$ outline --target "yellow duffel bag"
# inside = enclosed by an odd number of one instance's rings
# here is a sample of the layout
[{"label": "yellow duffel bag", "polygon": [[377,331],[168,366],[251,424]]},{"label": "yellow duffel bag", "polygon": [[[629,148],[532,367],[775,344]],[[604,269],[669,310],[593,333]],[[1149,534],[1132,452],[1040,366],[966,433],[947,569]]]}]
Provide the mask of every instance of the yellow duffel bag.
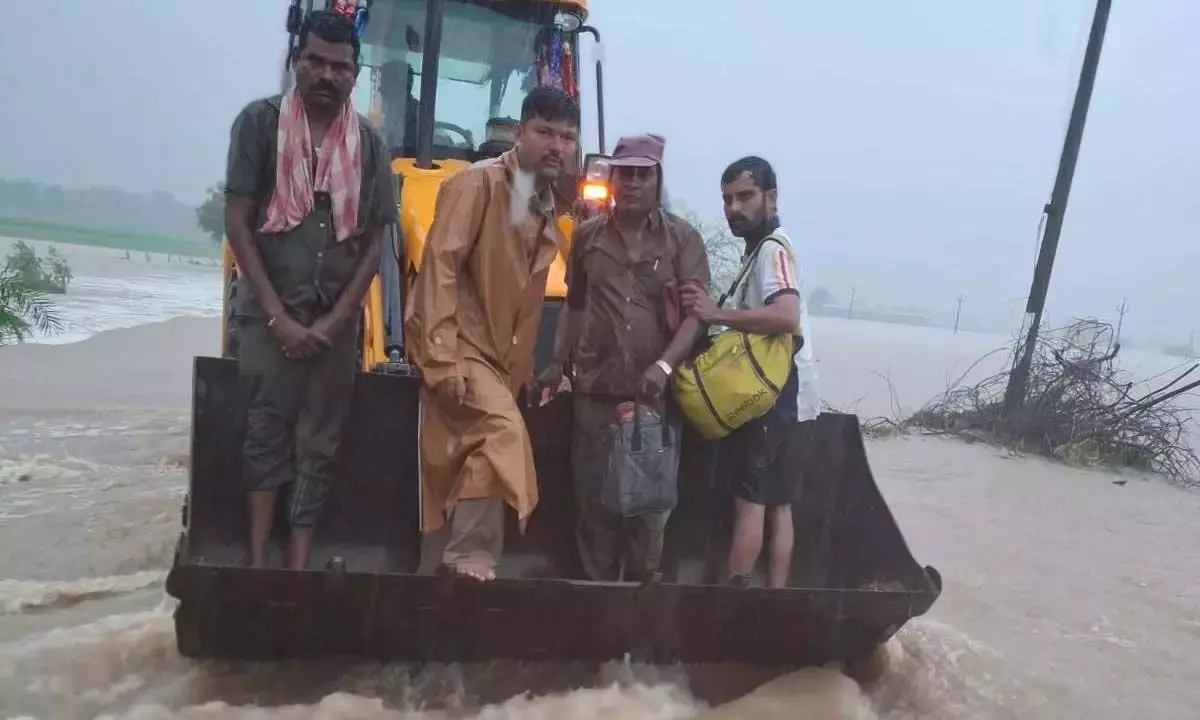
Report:
[{"label": "yellow duffel bag", "polygon": [[750,420],[760,417],[773,407],[788,376],[796,348],[796,337],[791,335],[764,335],[727,330],[712,337],[708,347],[692,359],[681,363],[675,374],[673,385],[674,396],[685,417],[705,438],[714,439],[723,437]]},{"label": "yellow duffel bag", "polygon": [[[706,439],[722,438],[749,421],[762,416],[773,407],[789,375],[800,338],[794,335],[767,335],[726,330],[708,338],[707,346],[679,365],[674,374],[672,386],[674,397],[685,417]],[[746,262],[730,290],[719,301],[720,306],[741,283],[756,259],[757,250]],[[791,249],[785,240],[773,235],[759,244],[759,248],[769,240],[779,242],[790,255]]]}]

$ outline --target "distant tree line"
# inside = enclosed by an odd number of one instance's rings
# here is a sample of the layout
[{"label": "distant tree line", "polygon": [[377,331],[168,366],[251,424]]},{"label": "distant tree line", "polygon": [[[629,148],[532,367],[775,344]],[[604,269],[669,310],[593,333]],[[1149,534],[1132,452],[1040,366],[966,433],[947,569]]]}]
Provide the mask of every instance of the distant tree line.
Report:
[{"label": "distant tree line", "polygon": [[0,218],[14,218],[88,228],[116,230],[202,242],[202,235],[196,225],[196,208],[165,192],[137,194],[110,187],[74,189],[22,180],[0,180]]}]

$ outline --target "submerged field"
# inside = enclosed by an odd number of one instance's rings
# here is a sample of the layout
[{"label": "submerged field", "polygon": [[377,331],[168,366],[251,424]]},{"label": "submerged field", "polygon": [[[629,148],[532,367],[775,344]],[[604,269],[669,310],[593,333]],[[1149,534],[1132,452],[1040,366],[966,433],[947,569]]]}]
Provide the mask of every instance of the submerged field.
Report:
[{"label": "submerged field", "polygon": [[220,257],[218,245],[200,240],[184,239],[119,230],[91,228],[9,217],[0,217],[0,237],[29,239],[56,243],[126,250],[133,252],[145,252],[203,258],[216,258]]}]

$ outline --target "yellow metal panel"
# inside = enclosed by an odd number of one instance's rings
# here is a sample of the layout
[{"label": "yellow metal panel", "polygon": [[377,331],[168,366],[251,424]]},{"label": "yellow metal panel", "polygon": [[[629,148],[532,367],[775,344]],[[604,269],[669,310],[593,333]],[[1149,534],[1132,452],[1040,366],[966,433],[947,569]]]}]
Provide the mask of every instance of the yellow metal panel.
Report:
[{"label": "yellow metal panel", "polygon": [[565,281],[566,261],[569,255],[570,243],[572,238],[573,218],[567,215],[559,216],[558,223],[559,227],[566,239],[566,243],[554,260],[549,270],[545,294],[546,298],[565,298],[567,286]]},{"label": "yellow metal panel", "polygon": [[377,363],[386,362],[384,343],[384,335],[382,301],[382,293],[380,276],[376,274],[369,287],[363,303],[363,327],[361,367],[363,372],[369,372]]},{"label": "yellow metal panel", "polygon": [[438,191],[444,180],[469,166],[468,162],[457,160],[440,160],[435,163],[438,167],[431,169],[417,168],[413,158],[398,158],[392,161],[392,172],[404,176],[400,196],[400,225],[404,242],[405,263],[404,274],[408,278],[410,266],[414,272],[420,265],[426,237],[433,219]]}]

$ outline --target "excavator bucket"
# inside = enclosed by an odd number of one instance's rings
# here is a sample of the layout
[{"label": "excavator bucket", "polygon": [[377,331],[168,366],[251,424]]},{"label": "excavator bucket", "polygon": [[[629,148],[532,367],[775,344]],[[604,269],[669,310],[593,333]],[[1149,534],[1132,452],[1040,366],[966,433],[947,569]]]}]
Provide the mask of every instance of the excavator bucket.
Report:
[{"label": "excavator bucket", "polygon": [[499,579],[491,583],[417,574],[421,536],[418,528],[417,379],[400,375],[358,374],[335,486],[313,544],[312,571],[245,568],[245,500],[239,477],[244,407],[233,359],[196,358],[192,434],[193,459],[182,534],[166,588],[179,602],[175,618],[179,650],[188,657],[256,660],[346,655],[401,661],[479,661],[492,659],[602,661],[626,656],[656,663],[727,661],[791,667],[864,657],[911,618],[926,613],[941,591],[940,575],[914,560],[871,475],[856,416],[830,413],[818,419],[794,516],[796,541],[792,587],[784,589],[737,588],[718,584],[729,543],[732,505],[726,480],[712,471],[717,446],[685,433],[680,472],[680,502],[668,526],[661,582],[585,582],[574,539],[577,514],[569,463],[571,418],[569,394],[526,414],[537,462],[541,500],[523,536],[510,513]]}]

